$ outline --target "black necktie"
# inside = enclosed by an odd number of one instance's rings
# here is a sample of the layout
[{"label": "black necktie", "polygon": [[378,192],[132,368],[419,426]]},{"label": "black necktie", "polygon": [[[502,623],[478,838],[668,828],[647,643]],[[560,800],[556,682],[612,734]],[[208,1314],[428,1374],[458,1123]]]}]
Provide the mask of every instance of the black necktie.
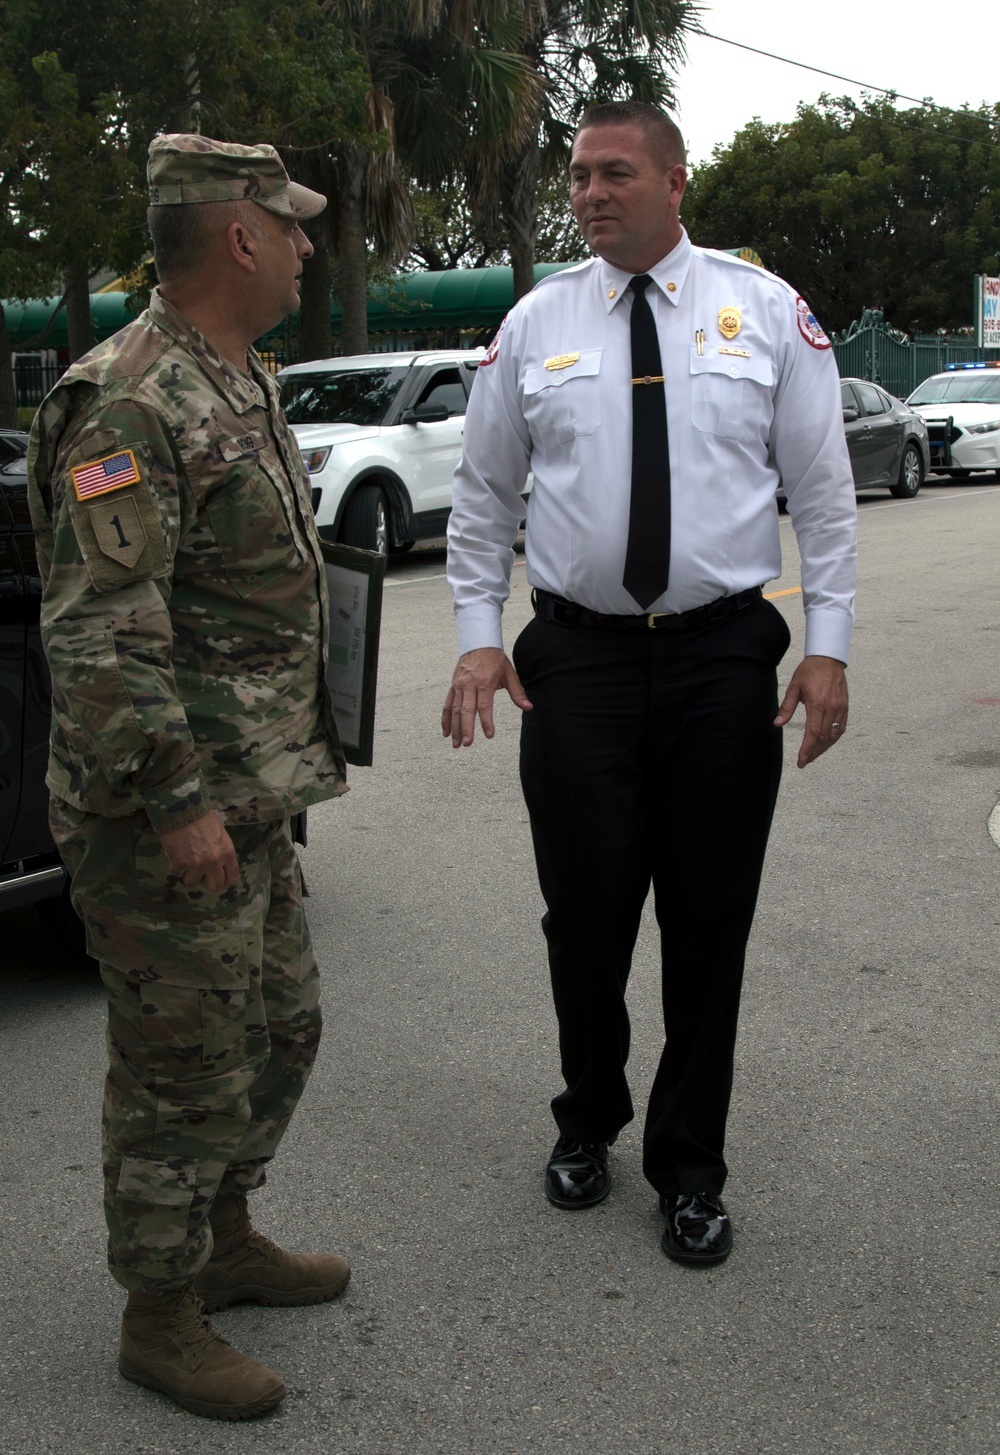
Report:
[{"label": "black necktie", "polygon": [[670,548],[670,473],[665,392],[656,324],[644,290],[653,280],[647,275],[632,277],[633,300],[630,319],[632,383],[632,466],[629,526],[623,584],[644,611],[667,589]]}]

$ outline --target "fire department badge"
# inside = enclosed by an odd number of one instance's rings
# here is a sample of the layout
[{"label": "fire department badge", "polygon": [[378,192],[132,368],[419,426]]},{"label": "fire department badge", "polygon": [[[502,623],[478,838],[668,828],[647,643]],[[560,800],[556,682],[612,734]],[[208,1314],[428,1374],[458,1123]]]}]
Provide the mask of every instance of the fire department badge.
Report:
[{"label": "fire department badge", "polygon": [[731,306],[719,310],[718,323],[720,331],[727,340],[731,340],[739,334],[742,326],[742,314],[739,308]]}]

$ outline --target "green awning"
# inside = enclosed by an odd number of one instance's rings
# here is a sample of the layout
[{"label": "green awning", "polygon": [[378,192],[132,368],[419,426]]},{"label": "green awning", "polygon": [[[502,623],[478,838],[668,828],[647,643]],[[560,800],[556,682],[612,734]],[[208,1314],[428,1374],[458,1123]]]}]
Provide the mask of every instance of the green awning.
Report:
[{"label": "green awning", "polygon": [[[8,334],[12,347],[22,347],[35,337],[46,326],[59,297],[43,300],[35,300],[24,303],[3,302]],[[103,341],[131,321],[134,316],[126,307],[125,295],[118,293],[91,294],[91,310],[94,323],[95,342]],[[61,308],[56,318],[52,330],[37,347],[41,349],[68,347],[68,337],[65,308]]]},{"label": "green awning", "polygon": [[[508,267],[397,274],[390,284],[373,287],[368,300],[368,326],[372,333],[401,333],[448,328],[480,329],[497,326],[513,304],[513,270]],[[45,327],[58,298],[3,304],[11,346],[23,347]],[[133,320],[123,292],[104,292],[90,295],[96,343],[102,341]],[[66,348],[68,343],[65,308],[57,316],[52,330],[38,348]],[[535,264],[535,281],[568,267],[573,263]],[[338,300],[331,301],[331,322],[334,334],[342,332],[343,316]],[[729,252],[755,262],[761,261],[751,248],[733,248]],[[281,337],[284,323],[271,331],[269,337]],[[293,315],[292,330],[294,334],[298,315]]]}]

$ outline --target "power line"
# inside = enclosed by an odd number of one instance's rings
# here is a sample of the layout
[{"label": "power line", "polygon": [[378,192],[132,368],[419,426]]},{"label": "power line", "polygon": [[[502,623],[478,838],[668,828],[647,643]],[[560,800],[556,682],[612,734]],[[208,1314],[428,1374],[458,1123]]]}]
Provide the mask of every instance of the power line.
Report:
[{"label": "power line", "polygon": [[802,69],[856,86],[862,89],[909,101],[932,109],[959,115],[968,114],[952,108],[941,106],[927,98],[918,98],[906,95],[893,89],[869,84],[835,73],[742,43],[718,36],[703,29],[697,29],[693,33]]}]

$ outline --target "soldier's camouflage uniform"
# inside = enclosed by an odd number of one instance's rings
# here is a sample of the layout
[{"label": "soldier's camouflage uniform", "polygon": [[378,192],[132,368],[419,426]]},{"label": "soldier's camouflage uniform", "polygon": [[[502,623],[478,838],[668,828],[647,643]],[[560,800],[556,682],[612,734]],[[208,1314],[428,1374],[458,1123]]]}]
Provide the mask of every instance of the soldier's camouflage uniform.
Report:
[{"label": "soldier's camouflage uniform", "polygon": [[[207,1212],[224,1178],[246,1189],[258,1185],[307,1080],[319,1040],[318,975],[303,915],[301,878],[288,827],[289,815],[345,790],[345,765],[323,679],[328,630],[326,585],[301,456],[279,409],[274,381],[254,355],[249,377],[230,366],[155,290],[147,313],[71,368],[43,404],[33,428],[28,480],[44,586],[41,624],[54,683],[49,777],[53,832],[73,876],[73,896],[109,992],[109,1066],[104,1105],[105,1192],[111,1273],[128,1289],[158,1293],[189,1283],[211,1252]],[[241,884],[218,895],[186,887],[170,874],[158,835],[216,809],[237,847]]]}]

